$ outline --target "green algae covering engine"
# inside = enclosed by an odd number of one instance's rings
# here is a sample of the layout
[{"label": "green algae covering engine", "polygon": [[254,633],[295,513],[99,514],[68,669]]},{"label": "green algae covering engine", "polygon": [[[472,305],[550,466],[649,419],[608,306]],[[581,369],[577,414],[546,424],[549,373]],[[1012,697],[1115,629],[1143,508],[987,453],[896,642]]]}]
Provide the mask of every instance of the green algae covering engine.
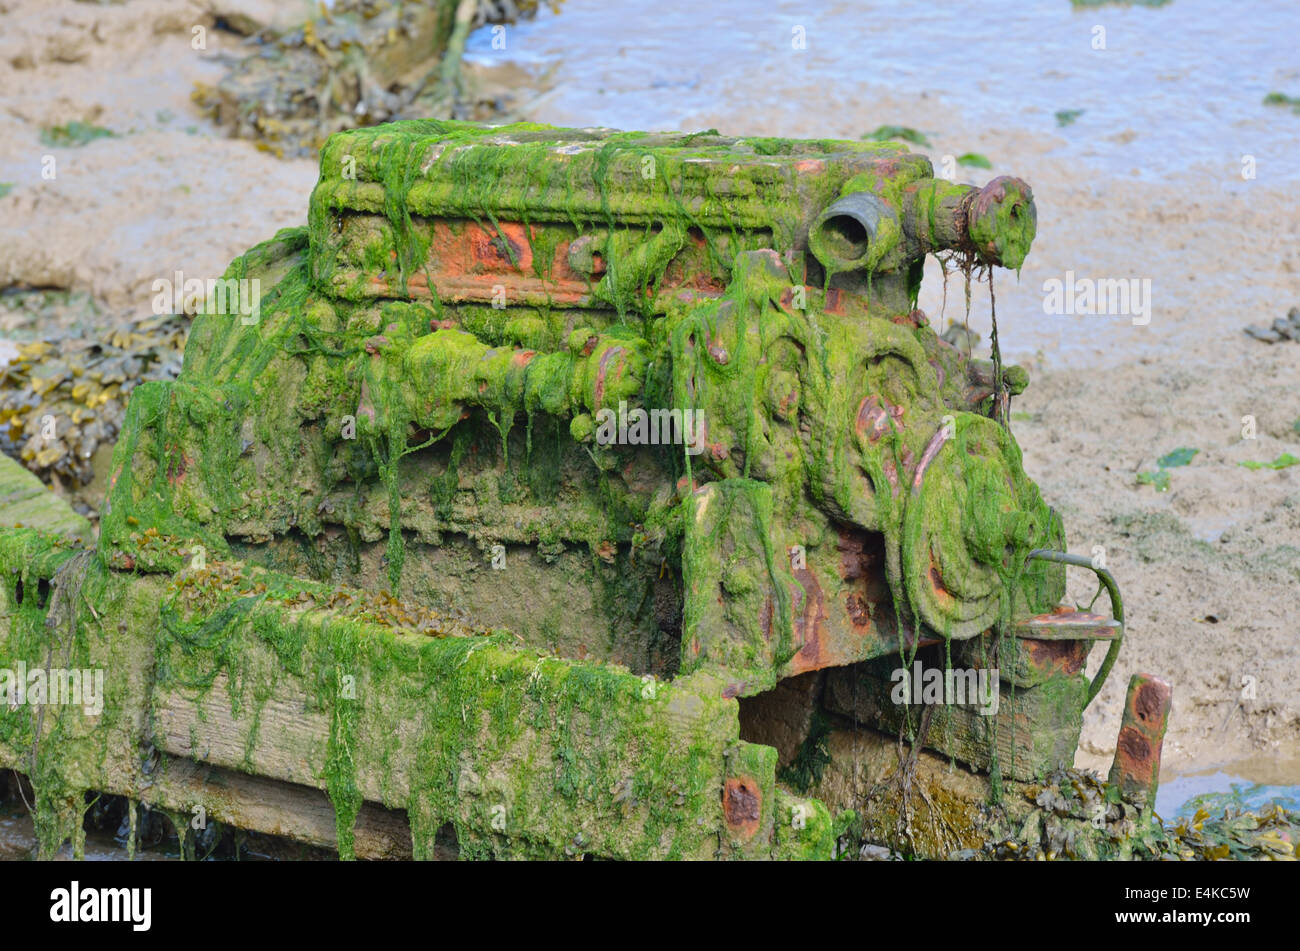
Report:
[{"label": "green algae covering engine", "polygon": [[[196,316],[178,381],[143,384],[131,398],[98,545],[106,580],[171,574],[164,592],[140,596],[162,618],[153,705],[164,751],[327,790],[338,816],[338,846],[347,855],[363,800],[408,809],[416,855],[428,854],[440,826],[454,824],[463,854],[824,855],[834,839],[826,807],[776,786],[777,750],[741,739],[737,699],[755,703],[802,675],[825,671],[824,709],[896,733],[911,711],[872,703],[877,664],[909,666],[921,649],[985,667],[996,653],[1015,731],[1009,745],[972,712],[951,708],[925,743],[995,777],[1037,778],[1073,755],[1091,686],[1081,672],[1094,641],[1111,642],[1104,676],[1120,643],[1122,614],[1113,591],[1116,619],[1058,608],[1064,589],[1063,525],[1024,472],[1005,410],[1029,380],[1021,368],[972,359],[937,337],[915,304],[926,254],[943,254],[964,270],[1020,267],[1036,232],[1036,206],[1025,182],[1001,176],[980,189],[935,178],[928,160],[891,143],[652,134],[412,120],[332,135],[325,146],[306,228],[288,229],[234,261],[226,276],[260,289],[256,322],[213,313]],[[264,708],[291,688],[312,697],[313,726],[258,733]],[[783,808],[803,810],[797,827],[773,822]],[[211,690],[230,695],[214,727]]]}]

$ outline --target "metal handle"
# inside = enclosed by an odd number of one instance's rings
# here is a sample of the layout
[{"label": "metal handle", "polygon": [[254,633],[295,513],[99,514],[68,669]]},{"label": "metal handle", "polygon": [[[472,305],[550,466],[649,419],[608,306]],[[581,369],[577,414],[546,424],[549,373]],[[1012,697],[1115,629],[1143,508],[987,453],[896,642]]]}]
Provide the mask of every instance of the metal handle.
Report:
[{"label": "metal handle", "polygon": [[1050,561],[1087,568],[1095,573],[1100,583],[1107,591],[1111,606],[1111,613],[1119,628],[1118,636],[1112,641],[1101,666],[1091,683],[1084,709],[1089,705],[1099,692],[1116,660],[1121,646],[1124,634],[1124,617],[1122,600],[1116,581],[1107,569],[1096,567],[1088,557],[1047,549],[1034,549],[1028,555],[1028,560],[1036,559]]}]

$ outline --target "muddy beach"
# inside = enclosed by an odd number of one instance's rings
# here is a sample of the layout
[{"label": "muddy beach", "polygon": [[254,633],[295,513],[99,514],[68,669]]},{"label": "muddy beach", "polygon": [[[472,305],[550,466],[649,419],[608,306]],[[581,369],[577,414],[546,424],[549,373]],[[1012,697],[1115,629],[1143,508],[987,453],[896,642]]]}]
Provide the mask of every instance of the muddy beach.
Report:
[{"label": "muddy beach", "polygon": [[[1278,52],[1276,37],[1297,26],[1294,12],[1263,13],[1220,57],[1217,80],[1185,65],[1212,46],[1218,16],[1214,4],[1038,11],[1009,39],[1027,52],[1017,65],[988,48],[966,64],[939,63],[923,39],[984,5],[958,3],[922,17],[879,9],[868,19],[849,4],[808,15],[796,4],[778,4],[763,24],[723,3],[702,23],[691,13],[567,0],[562,9],[504,28],[504,45],[488,25],[469,34],[464,70],[478,101],[501,100],[503,116],[552,124],[854,140],[894,123],[920,134],[909,146],[942,167],[956,156],[979,156],[956,168],[955,179],[979,186],[1008,173],[1032,183],[1040,217],[1034,249],[1018,274],[995,276],[997,331],[1005,359],[1028,368],[1031,385],[1012,404],[1011,427],[1024,452],[1025,470],[1064,519],[1069,550],[1101,555],[1123,589],[1128,629],[1120,660],[1085,720],[1076,766],[1104,771],[1113,756],[1125,686],[1134,672],[1157,673],[1174,683],[1174,705],[1162,761],[1167,779],[1215,770],[1252,782],[1292,786],[1300,743],[1300,466],[1255,466],[1300,453],[1300,338],[1267,343],[1242,333],[1246,324],[1270,324],[1300,304],[1300,114],[1262,104],[1270,90],[1300,91],[1300,69]],[[0,0],[0,360],[43,340],[157,333],[149,318],[159,276],[221,274],[231,259],[283,228],[301,225],[319,165],[231,136],[193,101],[194,84],[215,85],[248,40],[219,24],[237,12],[268,23],[292,16],[286,5],[152,0],[100,6],[62,0]],[[967,321],[987,356],[992,326],[989,285],[946,274],[930,259],[918,303],[936,329]],[[1105,316],[1048,312],[1047,286],[1071,279],[1133,279],[1147,296],[1141,313]],[[79,476],[47,479],[95,520],[114,430],[96,434]],[[175,375],[179,336],[135,371]],[[1069,594],[1086,606],[1093,588],[1076,579]],[[194,26],[205,26],[206,48],[193,49]],[[1142,81],[1159,96],[1127,94]]]}]

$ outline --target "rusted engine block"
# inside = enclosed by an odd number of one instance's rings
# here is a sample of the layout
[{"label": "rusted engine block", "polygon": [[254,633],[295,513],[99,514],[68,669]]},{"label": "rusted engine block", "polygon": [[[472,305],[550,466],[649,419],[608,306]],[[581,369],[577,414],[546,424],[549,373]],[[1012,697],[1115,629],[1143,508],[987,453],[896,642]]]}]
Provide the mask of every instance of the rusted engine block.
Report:
[{"label": "rusted engine block", "polygon": [[[889,668],[922,656],[937,664],[1000,665],[1026,744],[1012,739],[1002,773],[1030,778],[1073,756],[1083,707],[1097,690],[1082,674],[1093,641],[1119,642],[1122,620],[1060,611],[1065,565],[1030,553],[1062,549],[1063,527],[1026,475],[1005,419],[1008,400],[1028,384],[1022,369],[972,359],[939,339],[915,304],[926,254],[951,254],[962,267],[1020,267],[1034,236],[1037,218],[1029,186],[1005,176],[980,189],[935,178],[928,160],[891,143],[674,135],[413,121],[335,134],[324,147],[307,228],[287,230],[235,261],[226,277],[255,283],[257,320],[207,313],[195,320],[179,382],[143,389],[132,401],[99,549],[117,570],[178,571],[190,557],[141,536],[145,527],[192,548],[314,581],[390,591],[404,602],[511,631],[527,645],[577,662],[620,664],[633,674],[716,685],[723,698],[754,698],[799,675],[831,670],[810,701],[837,715],[895,731],[907,708],[880,700]],[[996,763],[1003,741],[955,706],[925,741],[982,770]]]},{"label": "rusted engine block", "polygon": [[[386,532],[387,581],[405,594],[444,606],[453,600],[489,622],[500,599],[477,589],[512,578],[516,563],[539,559],[567,581],[499,617],[531,639],[541,619],[572,626],[594,604],[582,639],[569,646],[660,674],[672,671],[679,611],[682,670],[709,664],[731,672],[738,694],[763,690],[783,676],[896,651],[899,626],[965,639],[1013,611],[1046,611],[1059,593],[1043,570],[1023,575],[1011,554],[1060,544],[1059,526],[1021,470],[1014,440],[989,417],[993,375],[941,342],[913,306],[924,254],[949,248],[985,264],[1019,265],[1034,233],[1033,199],[1023,182],[1000,178],[981,191],[931,178],[928,161],[889,144],[777,141],[404,123],[335,136],[323,153],[308,250],[286,237],[278,252],[299,255],[270,295],[295,307],[264,306],[257,333],[218,318],[195,327],[186,375],[246,392],[245,441],[223,481],[251,490],[226,505],[202,478],[177,484],[178,507],[220,538],[262,542],[337,528],[362,545]],[[448,566],[433,572],[483,578],[445,586],[403,557],[407,544],[445,552],[449,536],[483,550],[528,546],[500,576]],[[1025,375],[1008,367],[1002,396],[1024,387]],[[600,423],[627,420],[618,432],[602,433]]]}]

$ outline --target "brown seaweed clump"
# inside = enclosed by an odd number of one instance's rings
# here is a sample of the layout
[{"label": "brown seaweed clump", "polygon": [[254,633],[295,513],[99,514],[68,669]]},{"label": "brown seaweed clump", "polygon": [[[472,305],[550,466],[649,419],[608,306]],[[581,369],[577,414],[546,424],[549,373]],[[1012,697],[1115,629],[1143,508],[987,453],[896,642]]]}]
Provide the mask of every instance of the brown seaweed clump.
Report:
[{"label": "brown seaweed clump", "polygon": [[279,156],[312,157],[332,132],[409,117],[449,117],[462,114],[460,60],[469,32],[480,25],[507,23],[536,14],[540,4],[533,0],[341,0],[315,18],[284,31],[240,19],[218,18],[229,29],[247,33],[250,53],[230,63],[228,74],[214,86],[197,83],[191,98],[232,136],[251,139]]},{"label": "brown seaweed clump", "polygon": [[1193,815],[1166,822],[1139,803],[1128,800],[1090,771],[1066,769],[1052,773],[1043,784],[1027,787],[1025,794],[1036,807],[1013,829],[987,843],[982,857],[1004,860],[1113,859],[1160,861],[1254,860],[1293,861],[1300,857],[1300,814],[1275,800],[1249,810],[1244,803],[1221,797],[1204,797]]},{"label": "brown seaweed clump", "polygon": [[101,314],[87,295],[58,291],[7,291],[0,299],[0,313],[21,332],[28,326],[39,329],[40,338],[21,345],[15,358],[0,370],[0,450],[17,459],[50,486],[72,496],[82,514],[94,516],[101,491],[83,491],[94,482],[97,470],[106,468],[107,456],[118,436],[129,395],[141,381],[174,379],[179,375],[190,316],[146,314],[124,319]]}]

